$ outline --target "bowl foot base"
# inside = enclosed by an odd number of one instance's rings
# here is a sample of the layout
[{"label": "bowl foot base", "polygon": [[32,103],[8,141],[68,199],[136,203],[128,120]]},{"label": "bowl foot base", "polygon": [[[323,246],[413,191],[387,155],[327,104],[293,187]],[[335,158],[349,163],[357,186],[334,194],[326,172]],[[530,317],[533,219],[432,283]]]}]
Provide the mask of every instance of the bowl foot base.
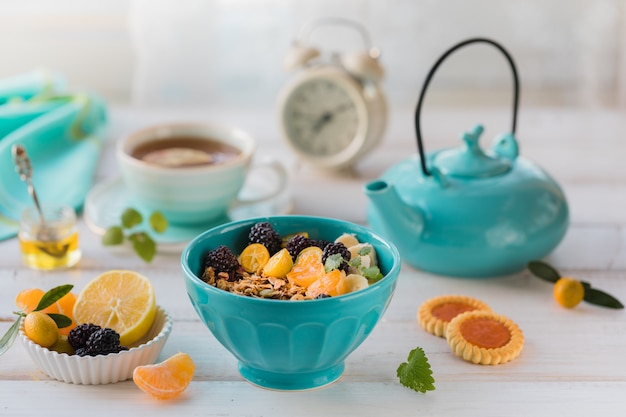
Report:
[{"label": "bowl foot base", "polygon": [[343,362],[330,368],[319,371],[291,374],[287,373],[271,372],[249,367],[239,362],[239,372],[246,380],[254,385],[264,388],[276,390],[290,391],[307,390],[323,387],[332,383],[340,378],[344,370],[345,366]]}]

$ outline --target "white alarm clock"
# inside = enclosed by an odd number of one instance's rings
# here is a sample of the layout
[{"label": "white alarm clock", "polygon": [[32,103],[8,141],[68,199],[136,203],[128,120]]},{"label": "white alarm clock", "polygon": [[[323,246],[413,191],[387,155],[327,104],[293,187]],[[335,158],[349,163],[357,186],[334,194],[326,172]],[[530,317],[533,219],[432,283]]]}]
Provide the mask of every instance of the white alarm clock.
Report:
[{"label": "white alarm clock", "polygon": [[[378,60],[379,51],[371,46],[366,30],[357,22],[342,18],[326,18],[313,22],[304,28],[302,34],[285,60],[285,67],[291,71],[298,71],[282,90],[279,100],[279,115],[283,136],[301,158],[315,165],[326,168],[343,168],[352,166],[358,159],[371,150],[380,142],[386,125],[387,115],[386,101],[380,83],[384,71]],[[361,33],[366,49],[340,55],[334,52],[328,61],[320,61],[320,51],[307,43],[310,32],[322,24],[339,24],[353,27]]]}]

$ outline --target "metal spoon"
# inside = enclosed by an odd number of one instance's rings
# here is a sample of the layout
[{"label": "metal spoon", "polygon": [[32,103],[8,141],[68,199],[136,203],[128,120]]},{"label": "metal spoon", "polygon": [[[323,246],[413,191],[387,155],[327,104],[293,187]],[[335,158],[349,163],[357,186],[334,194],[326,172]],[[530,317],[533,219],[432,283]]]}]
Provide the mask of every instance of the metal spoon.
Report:
[{"label": "metal spoon", "polygon": [[12,153],[16,167],[16,170],[20,176],[21,180],[27,183],[28,191],[34,202],[39,215],[42,229],[46,229],[46,224],[43,212],[40,205],[32,180],[32,167],[30,159],[27,154],[25,148],[19,144],[14,144],[12,147]]},{"label": "metal spoon", "polygon": [[16,170],[20,176],[21,180],[27,183],[29,193],[33,200],[40,217],[40,226],[36,236],[36,240],[47,243],[47,245],[36,245],[40,250],[51,256],[60,258],[66,254],[70,244],[63,244],[51,246],[48,242],[54,242],[59,240],[55,230],[47,224],[33,184],[32,177],[33,171],[31,161],[27,154],[25,148],[21,145],[17,144],[12,146],[12,153],[16,167]]}]

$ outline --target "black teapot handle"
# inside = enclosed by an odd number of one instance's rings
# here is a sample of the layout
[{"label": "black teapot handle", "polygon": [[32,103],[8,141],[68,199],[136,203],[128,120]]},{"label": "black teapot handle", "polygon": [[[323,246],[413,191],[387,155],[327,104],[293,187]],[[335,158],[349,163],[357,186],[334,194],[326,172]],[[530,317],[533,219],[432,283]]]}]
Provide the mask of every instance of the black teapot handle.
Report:
[{"label": "black teapot handle", "polygon": [[519,97],[519,80],[515,64],[510,54],[499,44],[492,40],[484,38],[472,38],[461,42],[447,50],[436,62],[427,75],[422,89],[420,94],[415,113],[415,125],[418,149],[419,151],[422,171],[426,177],[432,175],[426,166],[425,155],[422,139],[420,119],[422,106],[427,88],[436,70],[441,64],[451,53],[464,46],[474,43],[486,43],[492,45],[502,52],[510,65],[512,72],[514,84],[513,107],[512,124],[511,133],[515,134]]}]

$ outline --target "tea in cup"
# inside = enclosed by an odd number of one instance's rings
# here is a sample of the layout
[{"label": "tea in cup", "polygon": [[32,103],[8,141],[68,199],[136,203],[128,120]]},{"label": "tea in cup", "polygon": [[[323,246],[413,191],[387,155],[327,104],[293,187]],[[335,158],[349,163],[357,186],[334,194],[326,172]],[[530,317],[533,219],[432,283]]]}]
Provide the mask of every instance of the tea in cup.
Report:
[{"label": "tea in cup", "polygon": [[[173,123],[150,127],[132,133],[120,139],[117,148],[117,158],[125,184],[136,202],[147,209],[161,212],[171,223],[188,225],[208,223],[225,217],[232,206],[255,204],[269,199],[279,194],[286,187],[286,172],[283,166],[275,161],[257,165],[251,163],[255,150],[255,140],[245,132],[235,128],[199,123]],[[265,195],[245,201],[238,196],[250,171],[260,169],[272,169],[275,174],[269,178],[275,179],[275,187]]]}]

